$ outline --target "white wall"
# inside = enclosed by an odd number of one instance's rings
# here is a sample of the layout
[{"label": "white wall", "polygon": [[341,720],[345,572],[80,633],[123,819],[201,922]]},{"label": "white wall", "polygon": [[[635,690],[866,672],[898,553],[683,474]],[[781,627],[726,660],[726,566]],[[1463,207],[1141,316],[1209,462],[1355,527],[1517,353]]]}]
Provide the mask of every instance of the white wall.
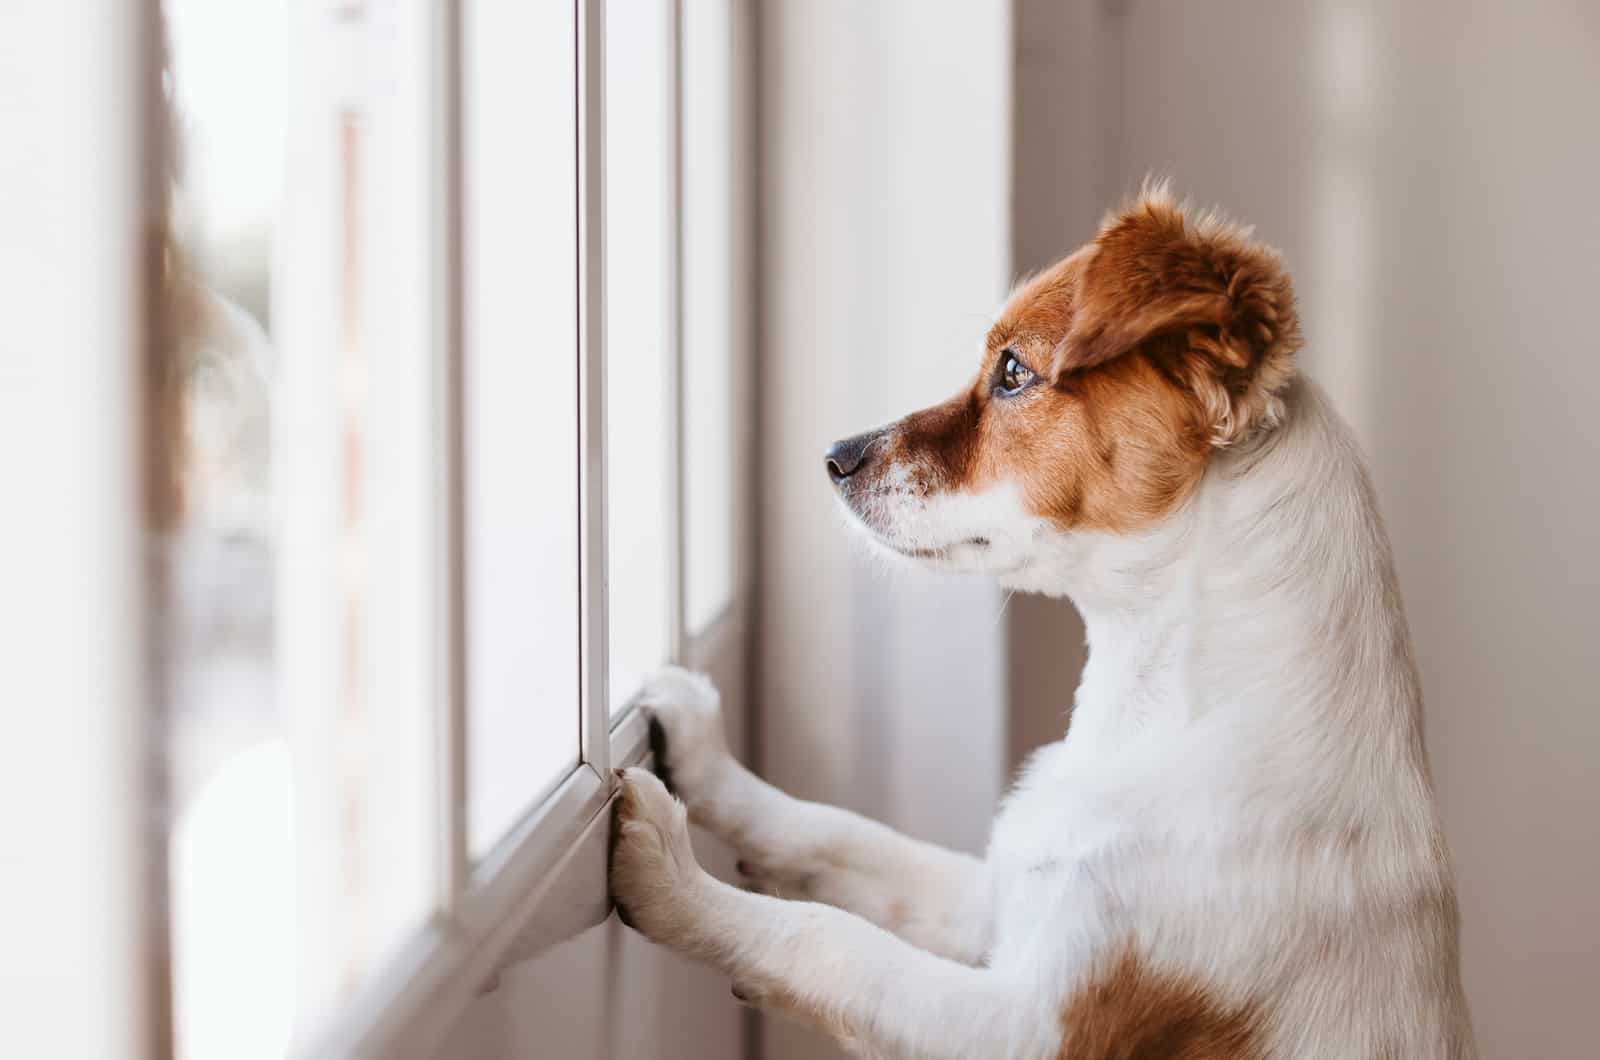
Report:
[{"label": "white wall", "polygon": [[[1591,1057],[1589,1020],[1600,962],[1600,836],[1594,819],[1600,808],[1600,470],[1600,349],[1591,309],[1600,286],[1600,212],[1593,195],[1600,163],[1600,8],[1588,2],[1501,4],[1486,0],[1288,4],[1265,0],[1199,5],[1170,0],[1065,5],[1019,0],[1019,134],[1038,138],[1018,148],[1018,231],[1041,243],[1052,232],[1062,252],[1091,235],[1098,211],[1150,170],[1173,174],[1181,191],[1235,213],[1284,250],[1303,301],[1307,369],[1326,383],[1367,446],[1393,541],[1425,684],[1430,749],[1463,899],[1465,976],[1484,1057]],[[1048,201],[1049,171],[1060,172],[1067,206]],[[1031,715],[1018,722],[1030,734],[1048,727]]]},{"label": "white wall", "polygon": [[154,554],[146,521],[162,518],[162,491],[141,477],[142,445],[154,433],[130,395],[142,395],[148,334],[141,270],[155,216],[139,135],[150,108],[137,87],[147,83],[154,40],[152,11],[103,0],[91,4],[7,3],[0,11],[0,233],[0,289],[5,292],[5,327],[0,339],[0,464],[9,494],[0,528],[0,639],[7,706],[0,730],[0,930],[0,1031],[7,1055],[143,1060],[165,1054],[163,900],[150,838],[156,835],[147,658],[149,601],[143,585]]},{"label": "white wall", "polygon": [[[842,526],[824,470],[823,454],[830,443],[953,394],[976,370],[982,335],[1008,284],[1010,5],[775,1],[762,6],[760,89],[763,169],[760,522],[761,628],[758,639],[761,768],[774,782],[797,794],[850,806],[920,836],[973,850],[982,849],[1003,777],[1003,666],[998,591],[982,581],[878,570]],[[766,1020],[769,1060],[828,1054],[814,1038],[783,1021]]]}]

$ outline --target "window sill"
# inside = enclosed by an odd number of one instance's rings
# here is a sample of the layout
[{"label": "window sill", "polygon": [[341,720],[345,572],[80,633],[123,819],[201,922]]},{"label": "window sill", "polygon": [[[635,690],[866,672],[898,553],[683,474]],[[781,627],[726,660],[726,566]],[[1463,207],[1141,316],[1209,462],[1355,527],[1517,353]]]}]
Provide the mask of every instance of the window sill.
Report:
[{"label": "window sill", "polygon": [[[390,966],[349,1003],[336,1024],[311,1039],[303,1055],[432,1058],[458,1016],[473,998],[497,985],[500,971],[602,923],[611,912],[607,875],[611,802],[617,786],[611,773],[583,762],[475,868],[455,916],[438,918],[390,962]],[[609,762],[614,769],[649,763],[649,724],[644,712],[629,704],[608,731]],[[687,665],[710,670],[718,657],[737,648],[746,628],[743,609],[735,604],[686,647]]]},{"label": "window sill", "polygon": [[580,765],[475,872],[456,917],[439,917],[349,1004],[336,1025],[314,1040],[308,1056],[432,1057],[460,1011],[478,994],[495,985],[501,968],[603,921],[610,911],[606,872],[610,804],[615,784],[588,765]]},{"label": "window sill", "polygon": [[[606,878],[614,778],[586,763],[581,765],[475,869],[457,916],[437,920],[349,1005],[338,1024],[316,1039],[308,1056],[431,1057],[456,1017],[475,996],[497,985],[500,971],[603,922],[612,910]],[[642,712],[629,710],[611,732],[612,760],[619,768],[643,763],[648,754],[648,724]]]}]

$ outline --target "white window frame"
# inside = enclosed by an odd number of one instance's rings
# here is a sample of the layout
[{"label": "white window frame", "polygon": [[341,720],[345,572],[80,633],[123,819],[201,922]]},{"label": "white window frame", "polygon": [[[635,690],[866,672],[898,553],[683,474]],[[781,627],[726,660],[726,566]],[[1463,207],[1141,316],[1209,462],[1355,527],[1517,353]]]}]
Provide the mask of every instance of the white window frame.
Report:
[{"label": "white window frame", "polygon": [[[439,448],[435,495],[445,498],[434,531],[439,545],[435,595],[442,613],[436,684],[435,837],[435,912],[424,929],[373,975],[327,1026],[300,1030],[297,1048],[311,1056],[430,1056],[468,1003],[508,964],[601,922],[610,912],[604,862],[615,768],[637,764],[648,758],[647,721],[640,710],[609,712],[606,607],[605,239],[604,202],[604,0],[573,0],[577,15],[577,141],[573,148],[578,171],[579,452],[581,717],[579,763],[476,865],[470,858],[467,814],[468,714],[464,620],[466,581],[463,416],[462,0],[447,0],[436,6],[431,92],[445,104],[434,109],[433,243],[441,253],[432,291]],[[744,456],[733,460],[734,575],[731,600],[718,618],[691,638],[685,631],[683,423],[682,3],[670,0],[672,225],[668,447],[671,457],[669,520],[669,640],[675,660],[701,669],[739,664],[747,645],[750,579],[745,575],[749,495],[743,484]],[[747,380],[742,366],[731,408],[741,417]],[[737,322],[731,327],[736,365],[747,346]],[[728,17],[744,17],[734,1]]]}]

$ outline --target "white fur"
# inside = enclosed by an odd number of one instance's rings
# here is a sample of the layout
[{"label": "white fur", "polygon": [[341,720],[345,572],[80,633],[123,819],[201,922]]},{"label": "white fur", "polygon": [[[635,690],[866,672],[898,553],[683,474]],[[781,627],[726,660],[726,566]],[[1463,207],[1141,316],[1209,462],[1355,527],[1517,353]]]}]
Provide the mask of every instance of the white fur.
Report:
[{"label": "white fur", "polygon": [[1476,1053],[1459,983],[1456,903],[1423,749],[1420,692],[1385,535],[1358,451],[1316,387],[1299,381],[1287,390],[1283,425],[1236,450],[1218,451],[1193,498],[1160,526],[1139,536],[1057,531],[1022,512],[1013,488],[966,498],[884,494],[871,522],[874,539],[893,550],[932,550],[939,566],[998,572],[1004,585],[1072,597],[1085,618],[1091,650],[1065,739],[1036,753],[998,817],[985,862],[913,841],[847,812],[790,799],[741,768],[722,744],[714,690],[701,680],[670,672],[652,688],[648,703],[666,729],[668,762],[691,815],[736,846],[762,895],[717,883],[694,864],[681,811],[649,773],[626,774],[613,884],[619,903],[648,936],[724,968],[740,992],[819,1024],[867,1056],[1052,1057],[1060,1052],[1062,1007],[1097,966],[1130,940],[1155,969],[1196,979],[1226,1004],[1253,1002],[1264,1017],[1264,1042],[1271,1057],[1468,1058]]}]

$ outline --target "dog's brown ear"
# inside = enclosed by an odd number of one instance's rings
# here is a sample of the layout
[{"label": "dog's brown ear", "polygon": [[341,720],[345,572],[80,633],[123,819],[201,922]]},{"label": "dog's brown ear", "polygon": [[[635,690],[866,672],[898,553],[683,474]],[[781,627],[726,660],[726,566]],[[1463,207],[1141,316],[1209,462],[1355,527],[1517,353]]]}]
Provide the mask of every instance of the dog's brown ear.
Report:
[{"label": "dog's brown ear", "polygon": [[1057,381],[1071,372],[1090,368],[1163,338],[1162,349],[1180,351],[1171,367],[1194,393],[1214,443],[1223,446],[1275,421],[1281,411],[1280,391],[1293,375],[1293,356],[1300,342],[1293,288],[1276,252],[1251,240],[1249,232],[1208,215],[1191,222],[1163,187],[1156,187],[1104,224],[1077,278],[1071,325],[1053,353],[1051,371]]}]

